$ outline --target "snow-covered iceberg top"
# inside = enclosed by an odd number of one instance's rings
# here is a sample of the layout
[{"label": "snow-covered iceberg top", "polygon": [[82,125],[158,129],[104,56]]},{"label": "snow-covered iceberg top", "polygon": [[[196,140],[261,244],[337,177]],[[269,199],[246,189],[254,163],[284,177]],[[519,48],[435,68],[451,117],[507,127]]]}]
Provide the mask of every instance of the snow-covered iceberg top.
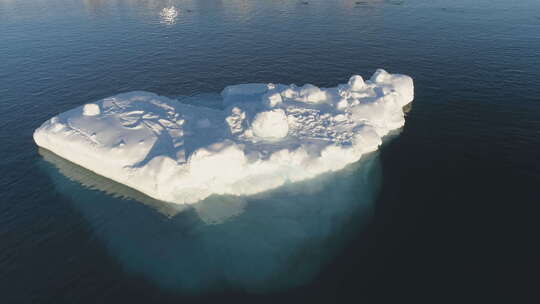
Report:
[{"label": "snow-covered iceberg top", "polygon": [[34,132],[34,139],[37,144],[87,169],[138,190],[156,199],[177,203],[194,203],[213,194],[249,195],[275,188],[287,182],[301,181],[329,171],[338,170],[360,159],[363,154],[376,150],[387,133],[404,125],[403,107],[413,100],[413,82],[410,77],[377,70],[370,80],[364,81],[361,76],[352,76],[348,83],[331,88],[321,88],[308,84],[301,87],[276,84],[243,84],[226,87],[222,93],[224,110],[193,106],[151,93],[139,91],[120,94],[78,107],[51,118]]}]

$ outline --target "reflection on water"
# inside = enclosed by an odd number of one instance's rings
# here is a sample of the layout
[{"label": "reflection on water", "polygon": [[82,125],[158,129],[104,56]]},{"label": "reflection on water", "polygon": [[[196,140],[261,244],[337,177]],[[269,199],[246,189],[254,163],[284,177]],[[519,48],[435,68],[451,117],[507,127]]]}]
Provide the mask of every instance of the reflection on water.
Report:
[{"label": "reflection on water", "polygon": [[278,189],[254,196],[240,198],[236,197],[214,196],[191,206],[179,206],[154,200],[136,191],[96,175],[41,148],[40,153],[45,161],[43,166],[53,180],[57,190],[67,196],[90,224],[111,253],[128,271],[144,275],[162,287],[187,292],[204,292],[225,286],[256,292],[284,289],[309,282],[318,272],[342,247],[343,243],[369,219],[380,181],[380,166],[377,152],[366,156],[362,160],[338,172],[327,174],[306,182],[286,185]]},{"label": "reflection on water", "polygon": [[247,21],[257,15],[261,9],[268,9],[277,10],[288,15],[292,12],[302,11],[300,12],[309,11],[312,13],[323,13],[327,10],[332,8],[341,9],[343,13],[350,14],[350,9],[357,8],[369,9],[384,4],[394,4],[395,2],[384,0],[366,0],[362,1],[352,0],[338,0],[329,2],[325,0],[297,1],[262,1],[228,0],[226,1],[218,0],[113,0],[109,1],[99,0],[84,0],[83,5],[88,12],[92,12],[122,9],[128,9],[128,8],[146,11],[143,15],[150,16],[154,19],[157,15],[161,24],[172,25],[177,24],[180,14],[196,12],[199,14],[206,14],[210,12],[227,15],[227,19],[231,19],[240,22]]},{"label": "reflection on water", "polygon": [[85,8],[89,13],[96,14],[99,12],[112,11],[124,10],[135,9],[145,13],[153,18],[158,18],[160,23],[167,25],[173,25],[177,22],[179,15],[182,11],[191,12],[191,8],[193,5],[192,1],[186,0],[112,0],[108,1],[102,0],[84,0],[83,4]]},{"label": "reflection on water", "polygon": [[176,23],[176,19],[178,15],[178,11],[175,6],[169,6],[171,7],[166,7],[161,10],[160,14],[161,18],[161,22],[165,24],[171,25]]}]

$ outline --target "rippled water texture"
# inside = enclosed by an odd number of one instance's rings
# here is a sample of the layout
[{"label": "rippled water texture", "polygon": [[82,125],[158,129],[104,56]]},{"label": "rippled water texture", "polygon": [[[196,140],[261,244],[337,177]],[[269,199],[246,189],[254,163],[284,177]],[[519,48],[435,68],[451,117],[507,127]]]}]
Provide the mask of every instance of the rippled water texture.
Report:
[{"label": "rippled water texture", "polygon": [[[0,302],[4,303],[160,303],[168,302],[303,303],[398,303],[485,302],[492,299],[523,303],[529,290],[536,290],[535,281],[523,279],[534,273],[528,261],[536,258],[536,211],[540,173],[540,2],[533,0],[512,1],[494,0],[387,0],[162,0],[0,0],[0,263]],[[231,84],[259,82],[289,83],[331,86],[346,82],[350,74],[371,75],[377,67],[415,78],[415,100],[407,113],[405,127],[378,151],[341,171],[251,197],[213,196],[189,208],[159,202],[96,175],[35,146],[31,133],[46,119],[76,106],[126,91],[146,90],[201,106],[220,107],[216,93]]]}]

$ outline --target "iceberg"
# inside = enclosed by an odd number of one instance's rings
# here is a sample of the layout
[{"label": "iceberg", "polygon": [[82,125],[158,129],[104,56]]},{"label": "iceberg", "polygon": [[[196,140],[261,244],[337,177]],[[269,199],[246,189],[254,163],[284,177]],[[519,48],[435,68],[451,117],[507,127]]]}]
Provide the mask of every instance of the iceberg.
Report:
[{"label": "iceberg", "polygon": [[[38,151],[43,158],[37,163],[42,172],[49,176],[52,185],[59,194],[59,200],[72,207],[91,233],[91,237],[103,245],[107,253],[122,268],[122,273],[144,279],[165,291],[191,296],[206,294],[243,292],[252,294],[276,292],[304,286],[317,278],[352,241],[362,243],[365,239],[361,233],[372,218],[382,179],[382,166],[378,151],[365,155],[358,161],[338,171],[326,173],[305,181],[287,184],[278,188],[249,196],[213,195],[195,204],[176,204],[155,200],[133,189],[96,174],[41,147]],[[399,134],[394,131],[384,138],[383,146]]]},{"label": "iceberg", "polygon": [[268,83],[242,84],[226,87],[222,92],[222,109],[217,109],[187,104],[148,92],[138,91],[120,94],[78,107],[55,116],[35,130],[34,137],[36,144],[82,167],[139,191],[155,199],[178,204],[196,203],[212,195],[250,195],[273,189],[288,183],[306,180],[327,172],[337,171],[359,160],[364,154],[375,151],[382,144],[382,138],[390,132],[403,126],[405,122],[403,107],[414,99],[413,79],[409,76],[389,73],[380,69],[367,81],[355,74],[347,83],[330,88],[322,88],[309,84],[301,86]]}]

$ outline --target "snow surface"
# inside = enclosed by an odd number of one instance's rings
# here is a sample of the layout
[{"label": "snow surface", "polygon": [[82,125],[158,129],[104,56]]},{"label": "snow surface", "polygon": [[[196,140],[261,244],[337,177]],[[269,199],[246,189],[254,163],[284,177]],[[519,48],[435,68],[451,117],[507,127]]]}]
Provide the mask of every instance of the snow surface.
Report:
[{"label": "snow surface", "polygon": [[413,100],[414,92],[412,79],[406,75],[390,74],[383,70],[377,70],[370,80],[364,81],[360,75],[352,76],[348,83],[331,88],[320,88],[310,84],[302,86],[275,84],[243,84],[226,87],[222,92],[224,111],[185,104],[153,93],[138,91],[121,94],[75,108],[50,119],[34,132],[34,139],[38,146],[45,148],[87,169],[133,188],[159,200],[177,203],[194,203],[214,194],[249,195],[275,188],[289,182],[295,182],[314,177],[322,173],[338,170],[360,159],[363,154],[376,150],[382,142],[381,138],[391,131],[405,125],[403,107]]}]

